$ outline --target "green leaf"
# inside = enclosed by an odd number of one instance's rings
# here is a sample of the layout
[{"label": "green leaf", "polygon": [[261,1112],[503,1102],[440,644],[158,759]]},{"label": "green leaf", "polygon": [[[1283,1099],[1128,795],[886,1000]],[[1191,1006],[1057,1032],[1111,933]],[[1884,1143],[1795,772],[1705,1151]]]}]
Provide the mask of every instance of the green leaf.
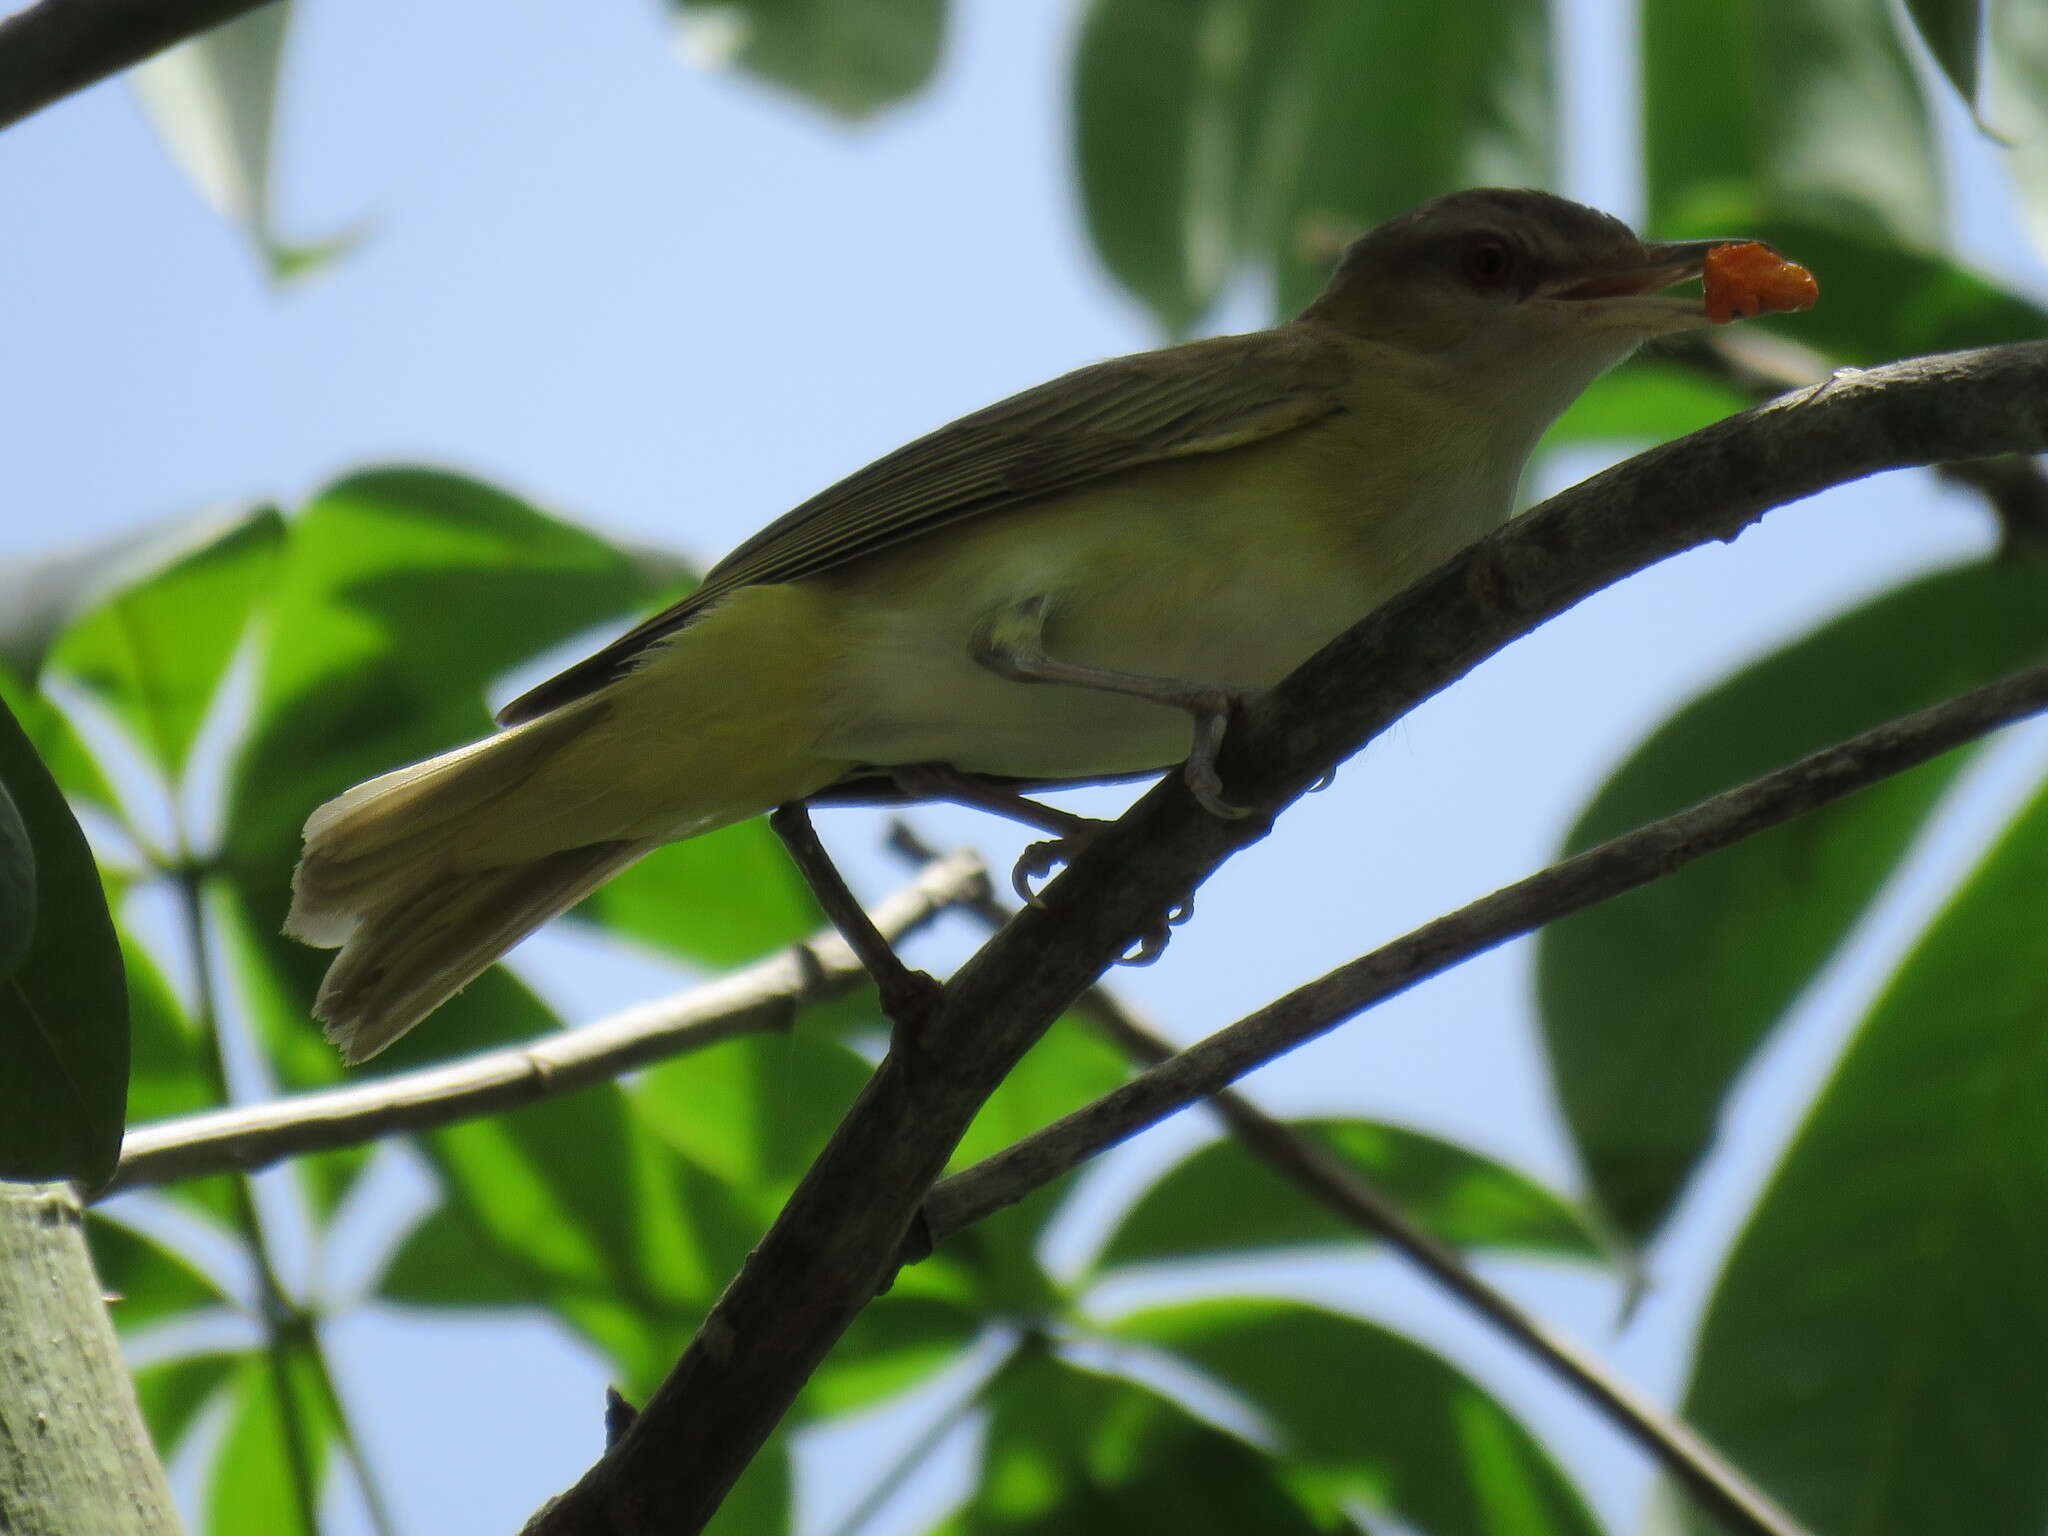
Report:
[{"label": "green leaf", "polygon": [[34,925],[24,953],[0,983],[0,1128],[0,1179],[27,1181],[71,1179],[90,1191],[107,1181],[119,1156],[128,1074],[128,1013],[121,955],[92,853],[64,798],[12,714],[0,706],[0,777],[26,833],[37,879]]},{"label": "green leaf", "polygon": [[2011,183],[2037,255],[2048,252],[2048,10],[2033,0],[1991,0],[1985,53],[1985,114],[1993,131],[2005,138]]},{"label": "green leaf", "polygon": [[125,1334],[178,1315],[230,1303],[206,1275],[182,1255],[153,1238],[95,1212],[89,1212],[87,1226],[96,1274],[109,1300],[111,1317]]},{"label": "green leaf", "polygon": [[1363,5],[1334,0],[1096,0],[1083,27],[1073,85],[1077,160],[1091,235],[1110,270],[1176,334],[1191,328],[1237,270],[1255,264],[1273,271],[1282,308],[1298,307],[1320,287],[1333,245],[1430,196],[1471,183],[1540,184],[1550,179],[1552,134],[1546,10],[1535,0],[1452,0],[1432,6]]},{"label": "green leaf", "polygon": [[856,121],[918,92],[932,76],[941,53],[946,17],[945,0],[669,0],[686,52],[708,63],[735,65],[842,117]]},{"label": "green leaf", "polygon": [[2033,1536],[2048,1520],[2048,1462],[2015,1449],[2048,1408],[2048,1245],[2039,1216],[2048,1203],[2048,940],[2039,917],[2048,878],[2048,791],[2019,818],[1915,948],[1864,1022],[1742,1234],[1705,1316],[1686,1417],[1814,1529],[1847,1536],[1915,1536],[1964,1524],[1976,1536]]},{"label": "green leaf", "polygon": [[[1395,1126],[1356,1120],[1327,1119],[1295,1122],[1290,1128],[1349,1168],[1436,1237],[1457,1247],[1498,1247],[1599,1262],[1605,1255],[1572,1205],[1510,1168],[1457,1145]],[[1209,1258],[1282,1248],[1378,1242],[1256,1158],[1241,1142],[1227,1138],[1197,1150],[1153,1184],[1114,1228],[1096,1266]]]},{"label": "green leaf", "polygon": [[[1550,1061],[1568,1124],[1597,1195],[1625,1234],[1641,1242],[1657,1230],[1713,1139],[1723,1100],[1740,1073],[1886,880],[1963,758],[1954,754],[1707,858],[1664,880],[1547,928],[1538,942],[1538,989]],[[2015,562],[1966,566],[1923,578],[1836,618],[1701,696],[1660,727],[1601,789],[1566,841],[1575,852],[1887,720],[2010,672],[2048,653],[2048,568]]]},{"label": "green leaf", "polygon": [[116,590],[74,620],[54,645],[48,662],[100,699],[127,726],[134,742],[172,783],[180,776],[205,716],[244,633],[250,613],[267,590],[284,537],[284,521],[274,508],[262,507],[227,520],[214,537]]},{"label": "green leaf", "polygon": [[1974,108],[1977,98],[1980,38],[1984,20],[1984,0],[1905,0],[1906,12],[1925,45],[1966,105]]},{"label": "green leaf", "polygon": [[27,827],[4,781],[0,781],[0,982],[12,976],[28,957],[35,931],[38,899],[34,848]]},{"label": "green leaf", "polygon": [[204,32],[135,68],[131,77],[142,103],[172,157],[213,208],[250,237],[274,278],[280,281],[307,274],[353,247],[361,233],[353,230],[313,244],[287,243],[276,234],[272,193],[278,86],[292,6],[289,0],[278,0]]},{"label": "green leaf", "polygon": [[159,1458],[172,1459],[196,1419],[230,1379],[246,1356],[222,1352],[183,1356],[136,1367],[133,1376],[138,1399]]},{"label": "green leaf", "polygon": [[1652,356],[1637,358],[1595,381],[1569,406],[1544,439],[1544,449],[1583,443],[1657,443],[1677,438],[1746,408],[1754,402],[1741,393],[1676,362]]},{"label": "green leaf", "polygon": [[[1650,230],[1663,239],[1689,235],[1764,238],[1746,225],[1764,215],[1790,212],[1842,231],[1935,247],[1942,237],[1945,213],[1928,109],[1883,0],[1645,0],[1642,11],[1644,129]],[[1831,274],[1817,265],[1826,303]]]},{"label": "green leaf", "polygon": [[428,469],[385,469],[354,475],[325,489],[292,522],[287,557],[276,576],[275,616],[259,661],[254,721],[229,789],[230,851],[261,901],[260,911],[281,921],[301,825],[316,804],[361,780],[484,734],[491,728],[484,690],[517,664],[653,597],[659,585],[636,559],[595,537],[477,481]]},{"label": "green leaf", "polygon": [[792,1033],[744,1037],[657,1064],[645,1071],[627,1091],[635,1114],[672,1148],[734,1188],[747,1191],[765,1217],[772,1214],[825,1144],[871,1072],[866,1061],[846,1046],[802,1027]]},{"label": "green leaf", "polygon": [[1114,1324],[1114,1337],[1164,1350],[1229,1388],[1269,1426],[1277,1441],[1277,1459],[1295,1490],[1329,1511],[1359,1501],[1431,1536],[1568,1536],[1591,1536],[1600,1529],[1579,1493],[1538,1443],[1491,1396],[1439,1356],[1362,1320],[1298,1304],[1274,1301],[1224,1301],[1160,1308]]},{"label": "green leaf", "polygon": [[[606,1085],[427,1134],[418,1141],[448,1194],[448,1219],[420,1227],[381,1282],[386,1297],[429,1304],[491,1304],[504,1300],[512,1275],[527,1303],[549,1307],[613,1358],[628,1392],[652,1390],[759,1234],[760,1222],[720,1181],[679,1157],[641,1124],[617,1087]],[[479,979],[436,1017],[438,1032],[464,1053],[534,1034],[551,1022],[546,1010],[507,973],[498,969]],[[436,1275],[429,1261],[447,1257],[456,1231],[463,1235],[456,1247],[477,1256],[474,1269]]]},{"label": "green leaf", "polygon": [[822,914],[763,817],[663,847],[609,881],[574,910],[574,916],[646,945],[693,962],[723,968],[755,960],[808,935],[823,924]]},{"label": "green leaf", "polygon": [[24,685],[4,667],[0,665],[0,706],[10,709],[47,769],[69,801],[116,812],[119,802],[113,788],[67,718],[45,695]]},{"label": "green leaf", "polygon": [[1330,1529],[1292,1496],[1265,1457],[1239,1438],[1209,1426],[1148,1388],[1078,1368],[1035,1346],[1003,1368],[985,1396],[991,1412],[981,1484],[970,1505],[940,1529],[955,1536],[1122,1536],[1131,1531],[1326,1536]]},{"label": "green leaf", "polygon": [[279,1356],[267,1353],[242,1356],[231,1387],[232,1404],[220,1451],[211,1468],[205,1491],[206,1536],[271,1536],[310,1529],[306,1516],[316,1514],[335,1428],[315,1363],[296,1345],[278,1345]]}]

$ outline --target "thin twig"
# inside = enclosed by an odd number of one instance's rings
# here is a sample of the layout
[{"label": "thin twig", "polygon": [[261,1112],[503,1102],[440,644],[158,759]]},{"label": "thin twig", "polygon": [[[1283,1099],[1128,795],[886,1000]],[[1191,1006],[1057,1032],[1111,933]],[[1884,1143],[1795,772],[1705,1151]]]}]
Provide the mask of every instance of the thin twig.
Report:
[{"label": "thin twig", "polygon": [[[1542,1364],[1637,1444],[1730,1532],[1806,1536],[1804,1529],[1691,1428],[1616,1378],[1599,1358],[1551,1328],[1479,1277],[1458,1251],[1418,1225],[1347,1162],[1233,1090],[1224,1089],[1207,1101],[1245,1149],[1344,1221],[1385,1242]],[[1133,1059],[1150,1067],[1171,1060],[1176,1048],[1112,990],[1098,983],[1082,994],[1072,1008]],[[990,929],[1001,929],[1016,911],[991,892],[964,905]],[[932,857],[929,847],[907,823],[898,820],[891,828],[890,845],[918,864]]]},{"label": "thin twig", "polygon": [[2048,665],[2025,671],[1884,725],[1545,869],[1349,962],[1202,1040],[1024,1140],[936,1185],[923,1205],[922,1229],[934,1243],[1016,1201],[1108,1148],[1373,1006],[1480,953],[1586,907],[1649,883],[1697,859],[1901,772],[2048,707]]},{"label": "thin twig", "polygon": [[271,0],[42,0],[0,22],[0,129],[9,126],[51,104],[174,45],[266,4]]},{"label": "thin twig", "polygon": [[928,973],[907,966],[858,902],[820,841],[803,802],[781,804],[770,813],[769,822],[824,912],[875,983],[882,1011],[899,1037],[911,1038],[935,1006],[941,988]]},{"label": "thin twig", "polygon": [[[974,1115],[1056,1015],[1233,853],[1265,834],[1270,814],[1225,822],[1204,813],[1175,774],[1102,831],[1029,908],[955,972],[913,1058],[887,1056],[627,1435],[526,1527],[535,1536],[686,1536],[701,1529],[843,1332],[889,1276],[926,1196]],[[1565,492],[1473,545],[1333,641],[1235,719],[1218,763],[1232,799],[1278,810],[1396,720],[1520,636],[1597,590],[1684,549],[1735,536],[1769,509],[1880,470],[2048,447],[2048,344],[2030,343],[1894,364],[1743,414],[1641,455]]]},{"label": "thin twig", "polygon": [[[839,935],[824,932],[791,951],[674,996],[645,1003],[547,1039],[373,1082],[177,1119],[129,1132],[115,1177],[101,1197],[128,1188],[168,1183],[229,1169],[258,1169],[294,1155],[358,1145],[398,1133],[425,1130],[579,1089],[654,1062],[736,1036],[785,1028],[804,1005],[853,989],[865,972]],[[876,907],[873,919],[884,932],[900,938],[987,887],[986,869],[973,854],[955,853],[937,861]]]}]

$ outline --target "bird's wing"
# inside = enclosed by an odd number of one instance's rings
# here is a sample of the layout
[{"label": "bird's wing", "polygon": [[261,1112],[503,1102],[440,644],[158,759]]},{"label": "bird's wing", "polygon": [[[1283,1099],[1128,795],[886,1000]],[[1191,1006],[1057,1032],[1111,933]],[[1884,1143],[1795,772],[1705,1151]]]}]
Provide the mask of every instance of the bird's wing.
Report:
[{"label": "bird's wing", "polygon": [[1304,328],[1286,329],[1196,342],[1092,365],[968,415],[883,457],[805,502],[740,545],[687,597],[505,707],[498,719],[512,725],[590,694],[628,672],[647,649],[686,626],[719,597],[741,586],[792,581],[833,569],[962,520],[1041,499],[1137,466],[1190,455],[1223,451],[1289,431],[1339,410],[1350,363],[1341,341]]}]

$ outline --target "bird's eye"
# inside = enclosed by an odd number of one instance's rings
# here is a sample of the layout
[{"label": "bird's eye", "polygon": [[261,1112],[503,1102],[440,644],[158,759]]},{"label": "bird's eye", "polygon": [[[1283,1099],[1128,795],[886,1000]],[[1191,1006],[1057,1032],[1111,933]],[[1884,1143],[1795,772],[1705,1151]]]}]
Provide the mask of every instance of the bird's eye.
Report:
[{"label": "bird's eye", "polygon": [[1508,281],[1514,270],[1513,251],[1503,239],[1489,236],[1475,240],[1465,246],[1461,254],[1461,269],[1466,280],[1476,289],[1496,288]]}]

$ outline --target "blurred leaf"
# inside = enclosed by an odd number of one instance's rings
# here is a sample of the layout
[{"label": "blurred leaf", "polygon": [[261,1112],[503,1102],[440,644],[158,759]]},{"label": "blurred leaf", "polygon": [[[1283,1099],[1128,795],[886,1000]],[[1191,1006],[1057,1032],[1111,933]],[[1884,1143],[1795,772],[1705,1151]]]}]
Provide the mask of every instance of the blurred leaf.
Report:
[{"label": "blurred leaf", "polygon": [[35,931],[37,915],[37,880],[34,849],[27,827],[4,781],[0,781],[0,982],[12,976],[28,956]]},{"label": "blurred leaf", "polygon": [[940,57],[946,20],[945,0],[669,0],[686,54],[714,66],[734,65],[797,94],[839,116],[857,121],[916,92],[930,80]]},{"label": "blurred leaf", "polygon": [[[1829,957],[1890,873],[1963,759],[1959,752],[1693,864],[1673,876],[1552,926],[1539,939],[1537,984],[1551,1063],[1564,1111],[1597,1196],[1629,1237],[1642,1242],[1657,1230],[1713,1139],[1723,1100],[1744,1066]],[[1834,619],[1701,696],[1662,725],[1602,787],[1566,842],[1579,851],[1826,745],[2039,660],[2048,649],[2048,568],[2015,562],[1965,566],[1918,580]]]},{"label": "blurred leaf", "polygon": [[79,615],[57,640],[48,661],[101,700],[126,725],[136,744],[173,784],[181,774],[205,716],[244,633],[251,610],[267,589],[284,536],[284,523],[275,509],[263,506],[221,526],[216,536],[134,581]]},{"label": "blurred leaf", "polygon": [[138,95],[171,156],[215,210],[248,234],[276,280],[304,275],[353,247],[360,235],[354,230],[312,245],[286,243],[277,236],[271,197],[279,79],[292,8],[290,0],[278,0],[204,32],[140,65],[131,74]]},{"label": "blurred leaf", "polygon": [[1750,398],[1684,365],[1652,354],[1640,357],[1599,378],[1574,401],[1544,439],[1545,450],[1580,443],[1658,443],[1682,436],[1752,405]]},{"label": "blurred leaf", "polygon": [[1767,241],[1814,269],[1822,289],[1814,310],[1765,322],[1843,365],[1862,366],[1925,353],[2035,339],[2048,330],[2048,310],[2000,288],[1943,257],[1919,253],[1793,215],[1773,215],[1739,231]]},{"label": "blurred leaf", "polygon": [[[1706,6],[1694,0],[1643,0],[1644,133],[1649,229],[1659,237],[1769,238],[1749,226],[1764,215],[1790,212],[1844,233],[1936,247],[1943,235],[1943,195],[1928,109],[1883,0],[1728,0]],[[1831,274],[1816,265],[1827,304]]]},{"label": "blurred leaf", "polygon": [[1485,1391],[1436,1354],[1361,1320],[1290,1302],[1222,1301],[1161,1308],[1123,1319],[1111,1329],[1115,1337],[1164,1350],[1229,1388],[1269,1426],[1277,1442],[1276,1461],[1295,1490],[1330,1512],[1357,1501],[1431,1536],[1544,1536],[1549,1533],[1595,1536],[1601,1529],[1572,1483],[1528,1432]]},{"label": "blurred leaf", "polygon": [[178,1357],[135,1367],[133,1377],[138,1399],[159,1457],[168,1462],[176,1453],[195,1420],[247,1357],[238,1353],[217,1352]]},{"label": "blurred leaf", "polygon": [[201,1270],[172,1248],[97,1212],[88,1212],[87,1228],[95,1269],[110,1304],[110,1314],[124,1334],[181,1314],[230,1302]]},{"label": "blurred leaf", "polygon": [[763,817],[663,847],[608,882],[573,910],[575,916],[638,942],[697,963],[724,968],[758,959],[815,931],[823,922],[822,914]]},{"label": "blurred leaf", "polygon": [[[1501,1247],[1598,1262],[1605,1257],[1580,1214],[1568,1203],[1514,1170],[1457,1145],[1395,1126],[1356,1120],[1295,1121],[1290,1128],[1350,1168],[1419,1225],[1453,1247]],[[1208,1258],[1289,1247],[1376,1243],[1381,1240],[1334,1213],[1248,1151],[1241,1142],[1226,1137],[1196,1151],[1154,1183],[1117,1224],[1096,1264],[1099,1269],[1124,1264]]]},{"label": "blurred leaf", "polygon": [[246,876],[262,878],[260,914],[281,920],[304,817],[321,801],[365,778],[488,732],[484,689],[516,664],[652,597],[657,584],[632,556],[479,481],[428,469],[385,469],[354,475],[323,490],[292,522],[287,557],[277,575],[274,619],[259,661],[254,721],[230,787],[230,851]]},{"label": "blurred leaf", "polygon": [[2034,1536],[2048,1520],[2048,1462],[2021,1449],[2048,1408],[2048,1242],[2039,1217],[2048,1199],[2048,943],[2039,916],[2048,878],[2048,792],[2022,815],[1921,940],[1861,1027],[1738,1242],[1706,1316],[1685,1415],[1813,1529],[1850,1536],[1915,1536],[1956,1527],[1960,1510],[1973,1536]]},{"label": "blurred leaf", "polygon": [[268,1353],[244,1355],[235,1373],[228,1424],[205,1488],[206,1536],[273,1536],[307,1529],[305,1511],[317,1511],[335,1429],[314,1363],[296,1345],[276,1345],[281,1360]]},{"label": "blurred leaf", "polygon": [[[504,1299],[508,1275],[516,1275],[526,1303],[550,1307],[614,1358],[628,1392],[651,1390],[760,1233],[759,1224],[720,1182],[677,1156],[638,1122],[617,1087],[605,1085],[423,1135],[417,1142],[439,1175],[449,1202],[447,1218],[418,1228],[382,1281],[382,1295],[427,1304],[489,1304]],[[497,969],[483,976],[435,1017],[444,1044],[465,1054],[536,1034],[553,1022],[544,1007],[507,973]],[[466,1252],[479,1258],[437,1275],[429,1265]],[[406,1041],[386,1055],[401,1057],[388,1070],[403,1070]]]},{"label": "blurred leaf", "polygon": [[89,1191],[106,1182],[119,1156],[128,1072],[128,1014],[121,956],[92,853],[64,798],[11,713],[0,706],[0,782],[19,814],[32,854],[36,880],[34,927],[25,952],[0,983],[0,1128],[0,1178],[30,1182],[70,1178]]},{"label": "blurred leaf", "polygon": [[1200,319],[1235,272],[1252,263],[1273,270],[1281,309],[1298,308],[1319,288],[1335,246],[1398,211],[1462,184],[1543,184],[1552,169],[1547,12],[1537,0],[1451,0],[1434,6],[1360,5],[1347,0],[1095,0],[1082,31],[1073,84],[1077,163],[1092,237],[1110,270],[1177,335]]},{"label": "blurred leaf", "polygon": [[913,1293],[923,1265],[905,1272],[888,1292],[874,1300],[856,1317],[822,1367],[805,1384],[802,1402],[806,1416],[836,1417],[911,1390],[954,1363],[979,1334],[981,1318],[953,1299]]},{"label": "blurred leaf", "polygon": [[2048,257],[2048,9],[2034,0],[1990,0],[1985,51],[1984,114],[1992,128],[2008,141],[2007,162],[2013,188],[2037,257]]},{"label": "blurred leaf", "polygon": [[1078,1016],[1068,1015],[1054,1024],[984,1104],[952,1155],[947,1171],[957,1171],[1000,1151],[1125,1082],[1133,1070],[1123,1052],[1100,1039]]},{"label": "blurred leaf", "polygon": [[117,806],[117,797],[100,768],[64,715],[46,696],[20,682],[4,665],[0,665],[0,705],[11,711],[47,769],[70,801],[109,811]]},{"label": "blurred leaf", "polygon": [[1264,1456],[1240,1439],[1211,1427],[1146,1387],[1079,1368],[1029,1345],[1026,1354],[1001,1369],[985,1396],[991,1413],[981,1484],[970,1504],[939,1529],[950,1536],[1125,1536],[1132,1531],[1325,1536],[1332,1530],[1293,1498]]},{"label": "blurred leaf", "polygon": [[1966,105],[1975,108],[1978,87],[1980,38],[1984,20],[1984,0],[1905,0],[1905,10],[1925,45]]},{"label": "blurred leaf", "polygon": [[657,1064],[640,1075],[627,1091],[635,1113],[671,1147],[729,1184],[757,1196],[761,1215],[770,1217],[823,1146],[871,1072],[867,1062],[849,1048],[806,1027],[789,1033],[738,1038]]}]

